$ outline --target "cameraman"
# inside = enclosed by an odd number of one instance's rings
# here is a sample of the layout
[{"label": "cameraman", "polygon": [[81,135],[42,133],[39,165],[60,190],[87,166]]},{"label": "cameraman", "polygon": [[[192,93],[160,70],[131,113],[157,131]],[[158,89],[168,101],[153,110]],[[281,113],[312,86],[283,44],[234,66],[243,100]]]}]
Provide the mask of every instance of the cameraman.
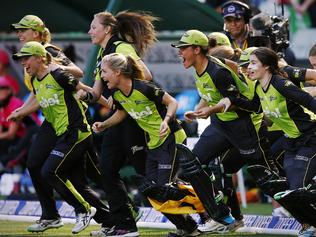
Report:
[{"label": "cameraman", "polygon": [[251,16],[251,11],[248,5],[242,2],[238,1],[230,1],[222,4],[222,13],[224,20],[224,32],[228,37],[230,41],[233,48],[239,48],[243,50],[249,47],[248,43],[248,39],[250,36],[249,24],[249,20]]},{"label": "cameraman", "polygon": [[[228,37],[230,41],[233,48],[239,48],[243,50],[249,47],[255,46],[258,47],[262,46],[271,48],[271,42],[269,42],[270,36],[268,35],[262,35],[258,37],[253,37],[252,28],[256,28],[257,26],[253,27],[253,24],[250,26],[250,18],[252,18],[252,11],[248,5],[240,1],[233,0],[227,2],[222,5],[222,15],[224,19],[224,32]],[[291,65],[295,65],[296,58],[292,50],[284,47],[284,57],[287,63]],[[259,22],[259,27],[261,31],[267,30],[267,28],[271,27],[267,21],[271,20],[269,15],[268,17],[256,17],[256,23]]]}]

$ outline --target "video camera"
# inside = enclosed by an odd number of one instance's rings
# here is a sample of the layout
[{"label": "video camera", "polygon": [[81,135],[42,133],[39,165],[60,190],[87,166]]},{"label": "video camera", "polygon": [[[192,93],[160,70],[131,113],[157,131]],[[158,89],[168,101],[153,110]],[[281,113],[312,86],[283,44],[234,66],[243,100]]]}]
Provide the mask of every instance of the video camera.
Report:
[{"label": "video camera", "polygon": [[261,13],[256,15],[250,19],[250,23],[252,30],[252,35],[249,40],[249,45],[258,47],[262,46],[271,48],[272,49],[279,54],[280,57],[283,57],[285,51],[289,46],[289,25],[288,18],[284,18],[283,16],[271,16]]}]

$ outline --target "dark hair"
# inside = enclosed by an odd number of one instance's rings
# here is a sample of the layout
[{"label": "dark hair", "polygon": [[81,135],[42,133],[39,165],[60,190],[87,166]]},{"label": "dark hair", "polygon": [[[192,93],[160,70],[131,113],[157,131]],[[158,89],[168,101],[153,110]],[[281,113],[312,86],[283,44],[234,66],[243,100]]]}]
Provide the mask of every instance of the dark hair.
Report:
[{"label": "dark hair", "polygon": [[311,48],[309,52],[309,57],[312,56],[316,56],[316,44],[314,44]]},{"label": "dark hair", "polygon": [[287,77],[287,75],[284,71],[280,69],[278,65],[279,57],[276,52],[269,48],[265,47],[259,47],[258,49],[254,50],[251,54],[251,55],[255,55],[262,64],[269,67],[269,71],[273,74],[279,75],[283,77]]},{"label": "dark hair", "polygon": [[123,54],[117,53],[113,53],[103,57],[102,62],[103,63],[107,63],[107,64],[112,70],[116,71],[118,70],[125,76],[132,79],[144,79],[144,74],[139,64],[130,56],[124,56]]},{"label": "dark hair", "polygon": [[114,16],[109,12],[101,12],[93,15],[99,19],[101,24],[105,26],[110,26],[112,29],[112,34],[117,34],[122,40],[126,42],[134,45],[136,49],[141,57],[145,52],[153,43],[157,41],[156,34],[154,28],[153,22],[159,20],[159,18],[143,13],[126,11],[122,11]]}]

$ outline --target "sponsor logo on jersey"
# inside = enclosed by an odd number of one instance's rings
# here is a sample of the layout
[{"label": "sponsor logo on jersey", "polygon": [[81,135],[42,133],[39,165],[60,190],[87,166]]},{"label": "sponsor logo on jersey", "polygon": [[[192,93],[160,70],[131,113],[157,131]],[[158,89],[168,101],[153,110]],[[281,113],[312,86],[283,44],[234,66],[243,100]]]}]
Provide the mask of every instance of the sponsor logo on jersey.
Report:
[{"label": "sponsor logo on jersey", "polygon": [[277,99],[277,97],[275,96],[269,96],[269,100],[272,101]]},{"label": "sponsor logo on jersey", "polygon": [[203,94],[199,89],[198,92],[201,98],[208,102],[211,102],[212,101],[212,97],[210,93],[205,93]]},{"label": "sponsor logo on jersey", "polygon": [[231,84],[230,84],[228,88],[227,87],[227,91],[231,91],[229,92],[233,91],[237,91],[237,90],[236,86],[235,86]]},{"label": "sponsor logo on jersey", "polygon": [[131,147],[131,150],[134,155],[137,151],[141,151],[145,149],[145,147],[144,146],[140,146],[134,145],[136,146]]},{"label": "sponsor logo on jersey", "polygon": [[61,152],[56,150],[52,150],[51,153],[51,155],[55,155],[60,157],[64,157],[64,153]]},{"label": "sponsor logo on jersey", "polygon": [[207,83],[203,83],[202,86],[204,89],[208,89],[212,91],[214,91],[213,87],[211,86]]},{"label": "sponsor logo on jersey", "polygon": [[281,118],[282,116],[281,112],[280,112],[279,108],[277,108],[273,111],[272,111],[267,108],[266,107],[263,111],[266,116],[269,117]]},{"label": "sponsor logo on jersey", "polygon": [[309,158],[304,156],[298,155],[296,155],[294,159],[297,160],[299,160],[307,162],[309,159]]},{"label": "sponsor logo on jersey", "polygon": [[153,113],[150,108],[149,106],[146,106],[145,110],[138,112],[136,112],[133,108],[132,110],[128,112],[131,117],[136,120],[146,117],[153,114]]},{"label": "sponsor logo on jersey", "polygon": [[40,101],[39,102],[39,103],[42,108],[46,108],[50,106],[54,106],[55,105],[60,104],[60,102],[57,94],[53,94],[53,97],[49,98],[46,98],[42,97]]},{"label": "sponsor logo on jersey", "polygon": [[172,165],[168,164],[158,164],[158,169],[167,169],[168,170],[172,168]]},{"label": "sponsor logo on jersey", "polygon": [[46,89],[54,89],[56,87],[53,85],[47,84],[45,85]]},{"label": "sponsor logo on jersey", "polygon": [[136,105],[142,104],[146,103],[146,100],[136,100],[134,101]]},{"label": "sponsor logo on jersey", "polygon": [[284,86],[288,87],[289,86],[294,84],[291,82],[292,81],[287,80],[286,81],[284,85]]}]

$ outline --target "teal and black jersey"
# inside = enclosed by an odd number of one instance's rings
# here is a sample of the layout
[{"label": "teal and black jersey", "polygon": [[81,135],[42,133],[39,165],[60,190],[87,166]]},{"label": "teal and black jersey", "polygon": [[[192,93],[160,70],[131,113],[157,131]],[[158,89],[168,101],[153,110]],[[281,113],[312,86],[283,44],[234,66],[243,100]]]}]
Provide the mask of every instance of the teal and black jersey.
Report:
[{"label": "teal and black jersey", "polygon": [[231,102],[242,108],[249,110],[257,111],[261,105],[264,114],[282,130],[283,130],[286,135],[291,138],[296,138],[300,136],[304,133],[316,128],[316,123],[311,118],[311,116],[304,111],[304,107],[316,113],[316,100],[310,95],[296,86],[292,82],[277,75],[273,75],[266,91],[265,92],[257,81],[256,85],[255,96],[251,102],[241,99],[236,99]]},{"label": "teal and black jersey", "polygon": [[[135,79],[137,80],[132,80],[133,84],[132,89],[129,95],[124,95],[119,89],[114,93],[113,97],[117,106],[117,109],[124,109],[137,123],[147,134],[147,144],[149,149],[153,149],[158,147],[163,144],[167,137],[167,136],[160,140],[159,134],[160,126],[166,114],[167,110],[166,106],[162,103],[162,99],[165,93],[165,92],[151,83],[146,81]],[[174,121],[169,124],[169,128],[172,128]],[[171,131],[170,129],[169,135]]]},{"label": "teal and black jersey", "polygon": [[32,81],[33,91],[39,104],[46,119],[53,127],[57,136],[61,135],[70,129],[77,128],[84,132],[90,129],[86,120],[83,109],[81,104],[75,97],[75,89],[78,83],[78,81],[70,74],[60,69],[51,72],[41,79],[34,77],[33,76]]},{"label": "teal and black jersey", "polygon": [[[241,93],[239,91],[235,81],[231,73],[228,69],[209,59],[207,68],[201,75],[195,74],[195,81],[198,92],[201,98],[207,102],[209,106],[213,106],[217,104],[222,98],[227,97],[240,97]],[[216,115],[220,120],[225,121],[231,121],[236,119],[239,117],[244,116],[249,114],[248,112],[240,110],[228,112],[222,113],[217,113]]]}]

